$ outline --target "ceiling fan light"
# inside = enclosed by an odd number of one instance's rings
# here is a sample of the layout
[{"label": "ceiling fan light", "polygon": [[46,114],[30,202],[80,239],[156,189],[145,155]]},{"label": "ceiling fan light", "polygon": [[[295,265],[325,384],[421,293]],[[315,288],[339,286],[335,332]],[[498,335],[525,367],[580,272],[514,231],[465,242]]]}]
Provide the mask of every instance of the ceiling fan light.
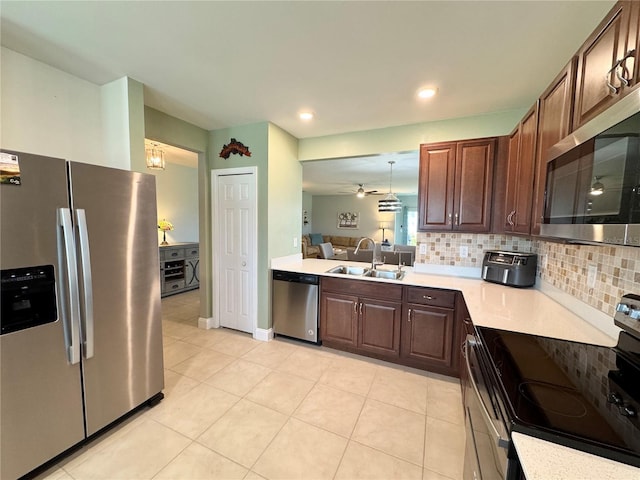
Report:
[{"label": "ceiling fan light", "polygon": [[359,198],[364,198],[365,196],[365,192],[361,185],[357,191],[356,197],[357,196]]}]

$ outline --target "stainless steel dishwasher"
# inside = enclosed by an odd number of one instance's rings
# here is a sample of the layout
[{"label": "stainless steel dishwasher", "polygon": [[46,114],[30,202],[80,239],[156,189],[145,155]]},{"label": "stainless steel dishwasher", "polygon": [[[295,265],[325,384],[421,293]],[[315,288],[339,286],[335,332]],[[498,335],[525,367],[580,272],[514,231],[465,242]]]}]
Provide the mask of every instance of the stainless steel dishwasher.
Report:
[{"label": "stainless steel dishwasher", "polygon": [[318,308],[319,276],[307,274],[274,270],[272,277],[273,282],[272,289],[272,318],[275,335],[282,335],[318,344]]}]

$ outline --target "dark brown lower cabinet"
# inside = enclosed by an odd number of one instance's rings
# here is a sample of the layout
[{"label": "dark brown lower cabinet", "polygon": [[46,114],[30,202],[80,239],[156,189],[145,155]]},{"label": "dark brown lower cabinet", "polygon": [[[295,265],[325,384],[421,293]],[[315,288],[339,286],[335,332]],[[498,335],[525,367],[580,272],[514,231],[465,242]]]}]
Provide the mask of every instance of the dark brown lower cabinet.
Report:
[{"label": "dark brown lower cabinet", "polygon": [[321,304],[320,308],[321,314],[320,329],[321,337],[325,343],[330,344],[334,343],[340,345],[355,347],[357,343],[358,307],[358,297],[354,296],[323,292],[321,296]]},{"label": "dark brown lower cabinet", "polygon": [[324,277],[321,281],[320,332],[323,345],[443,374],[459,377],[459,357],[457,346],[459,342],[460,329],[456,327],[455,304],[456,292],[451,291],[330,277]]},{"label": "dark brown lower cabinet", "polygon": [[360,306],[359,330],[357,346],[359,350],[371,352],[389,358],[398,357],[400,352],[400,324],[402,303],[371,299],[360,299]]},{"label": "dark brown lower cabinet", "polygon": [[453,365],[453,359],[454,309],[407,304],[402,327],[403,331],[401,346],[401,357],[416,362],[416,366],[435,371],[449,372]]}]

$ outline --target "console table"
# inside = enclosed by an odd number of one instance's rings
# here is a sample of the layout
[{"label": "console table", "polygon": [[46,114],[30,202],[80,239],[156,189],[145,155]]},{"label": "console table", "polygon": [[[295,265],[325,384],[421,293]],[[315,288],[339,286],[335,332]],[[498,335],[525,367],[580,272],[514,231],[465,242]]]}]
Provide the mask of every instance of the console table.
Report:
[{"label": "console table", "polygon": [[159,247],[161,292],[162,297],[198,288],[199,286],[199,243],[175,243],[173,244]]}]

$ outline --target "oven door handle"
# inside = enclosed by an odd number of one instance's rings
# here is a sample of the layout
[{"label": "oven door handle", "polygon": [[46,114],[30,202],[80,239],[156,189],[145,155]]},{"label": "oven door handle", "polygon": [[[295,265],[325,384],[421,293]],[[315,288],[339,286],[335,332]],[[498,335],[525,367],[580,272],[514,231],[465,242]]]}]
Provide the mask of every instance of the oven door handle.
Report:
[{"label": "oven door handle", "polygon": [[[469,355],[467,351],[465,351],[465,360],[470,384],[471,384],[479,403],[481,412],[484,418],[485,424],[490,427],[497,446],[503,448],[508,448],[509,444],[509,439],[506,439],[501,436],[492,420],[490,415],[481,396],[478,388],[474,380],[471,367],[469,360]],[[465,350],[472,348],[478,342],[473,335],[467,335],[467,339],[465,345]]]}]

